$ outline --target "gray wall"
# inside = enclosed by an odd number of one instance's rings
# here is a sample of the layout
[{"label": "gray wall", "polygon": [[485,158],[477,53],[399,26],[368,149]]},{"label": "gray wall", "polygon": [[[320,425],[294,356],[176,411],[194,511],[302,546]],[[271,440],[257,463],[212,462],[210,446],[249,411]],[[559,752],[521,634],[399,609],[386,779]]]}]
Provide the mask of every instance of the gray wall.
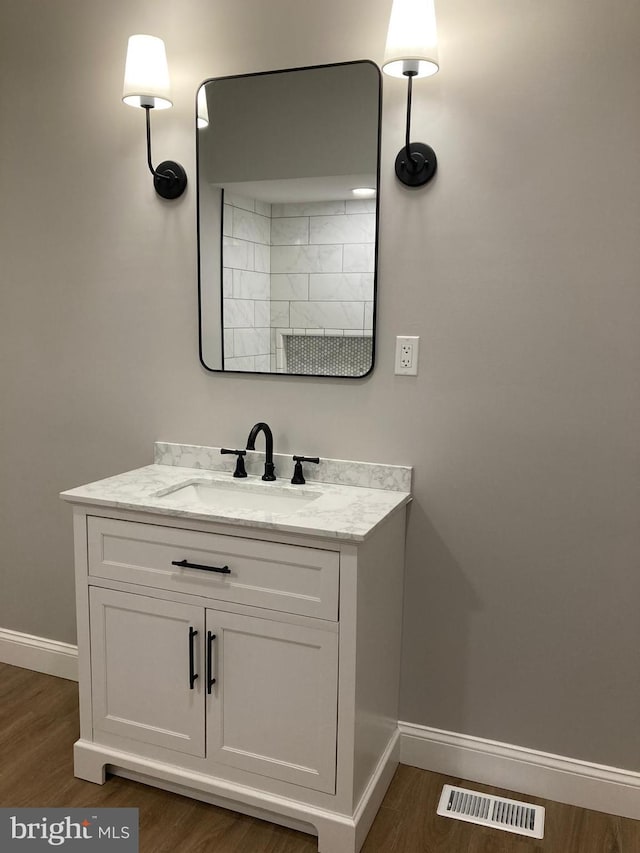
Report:
[{"label": "gray wall", "polygon": [[[640,580],[638,531],[640,176],[638,167],[640,6],[622,0],[586,5],[580,0],[521,2],[450,0],[439,4],[442,73],[415,86],[415,137],[435,145],[441,167],[434,184],[416,193],[396,183],[391,166],[403,137],[404,86],[385,79],[378,364],[370,379],[356,381],[210,375],[198,364],[193,112],[196,87],[204,77],[359,58],[382,59],[390,0],[270,0],[3,0],[0,34],[0,507],[1,627],[74,641],[71,513],[57,498],[58,490],[150,462],[153,440],[239,444],[257,419],[271,422],[278,450],[415,465],[415,497],[408,528],[402,719],[640,771],[638,661]],[[175,109],[153,116],[155,160],[173,157],[184,162],[192,182],[185,198],[167,205],[155,197],[145,163],[143,114],[120,104],[126,38],[136,31],[164,36],[173,74]],[[392,375],[395,334],[421,335],[420,375],[416,379]]]}]

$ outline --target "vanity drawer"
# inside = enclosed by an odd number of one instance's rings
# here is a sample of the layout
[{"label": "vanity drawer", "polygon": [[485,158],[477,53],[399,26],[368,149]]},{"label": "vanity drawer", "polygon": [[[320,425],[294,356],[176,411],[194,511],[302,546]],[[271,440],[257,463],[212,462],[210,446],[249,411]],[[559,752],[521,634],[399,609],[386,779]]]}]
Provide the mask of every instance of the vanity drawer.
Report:
[{"label": "vanity drawer", "polygon": [[[336,621],[338,617],[339,556],[337,552],[231,536],[96,517],[87,517],[89,575],[231,602]],[[183,561],[203,567],[229,569],[226,573],[175,565]]]}]

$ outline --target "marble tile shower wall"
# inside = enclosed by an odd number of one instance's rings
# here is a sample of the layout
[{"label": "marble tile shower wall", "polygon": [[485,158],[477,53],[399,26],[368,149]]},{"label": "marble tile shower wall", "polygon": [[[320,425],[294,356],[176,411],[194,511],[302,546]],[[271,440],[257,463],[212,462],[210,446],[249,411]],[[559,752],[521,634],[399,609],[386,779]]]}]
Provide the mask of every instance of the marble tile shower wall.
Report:
[{"label": "marble tile shower wall", "polygon": [[271,205],[225,192],[223,218],[223,286],[224,364],[227,370],[270,371],[272,362],[270,316],[270,253]]},{"label": "marble tile shower wall", "polygon": [[338,201],[272,205],[271,246],[271,308],[272,344],[276,349],[276,369],[286,369],[282,336],[288,334],[305,334],[338,336],[371,334],[373,322],[373,292],[375,241],[375,200],[342,200]]},{"label": "marble tile shower wall", "polygon": [[270,204],[225,193],[223,250],[224,256],[223,278],[225,367],[229,369],[267,371],[284,370],[283,335],[296,334],[364,336],[371,333],[373,322],[373,288],[375,249],[375,200],[363,200],[285,204]]}]

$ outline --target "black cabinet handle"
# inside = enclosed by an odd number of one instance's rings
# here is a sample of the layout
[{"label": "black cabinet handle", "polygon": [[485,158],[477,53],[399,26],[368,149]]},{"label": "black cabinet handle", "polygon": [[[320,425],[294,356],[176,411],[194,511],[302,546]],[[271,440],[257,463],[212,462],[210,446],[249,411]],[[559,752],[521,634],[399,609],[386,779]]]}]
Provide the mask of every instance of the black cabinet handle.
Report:
[{"label": "black cabinet handle", "polygon": [[189,687],[193,691],[195,682],[198,677],[198,674],[194,672],[194,640],[198,633],[191,625],[189,631]]},{"label": "black cabinet handle", "polygon": [[212,686],[216,683],[216,679],[213,675],[213,652],[214,654],[213,644],[216,639],[216,635],[209,630],[207,634],[208,640],[207,669],[207,693],[210,695],[212,691]]},{"label": "black cabinet handle", "polygon": [[225,574],[230,574],[232,570],[227,566],[217,567],[191,563],[185,559],[181,561],[172,561],[171,564],[182,568],[188,568]]}]

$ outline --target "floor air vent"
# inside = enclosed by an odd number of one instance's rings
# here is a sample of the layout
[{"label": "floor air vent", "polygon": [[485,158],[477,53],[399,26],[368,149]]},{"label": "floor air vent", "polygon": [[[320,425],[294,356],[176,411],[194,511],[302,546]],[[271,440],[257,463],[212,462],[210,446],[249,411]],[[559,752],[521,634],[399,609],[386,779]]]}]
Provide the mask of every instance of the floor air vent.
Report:
[{"label": "floor air vent", "polygon": [[543,807],[499,797],[488,795],[445,784],[437,810],[438,815],[457,819],[534,838],[543,838],[545,811]]}]

